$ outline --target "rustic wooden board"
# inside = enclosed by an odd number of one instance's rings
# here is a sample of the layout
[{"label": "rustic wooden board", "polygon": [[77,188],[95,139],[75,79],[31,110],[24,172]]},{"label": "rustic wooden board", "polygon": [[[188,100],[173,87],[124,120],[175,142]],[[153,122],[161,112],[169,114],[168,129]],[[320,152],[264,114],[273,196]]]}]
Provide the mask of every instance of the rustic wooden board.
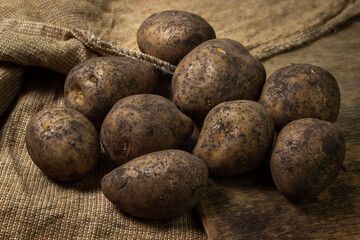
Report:
[{"label": "rustic wooden board", "polygon": [[209,239],[360,239],[360,18],[357,17],[332,33],[325,36],[315,42],[264,61],[268,75],[281,67],[294,63],[308,63],[320,66],[331,72],[339,82],[342,99],[340,113],[336,124],[343,132],[346,143],[346,156],[342,170],[334,183],[314,200],[306,203],[293,203],[289,201],[278,192],[272,181],[268,166],[263,166],[259,169],[242,176],[229,178],[212,178],[206,198],[198,205],[198,210]]}]

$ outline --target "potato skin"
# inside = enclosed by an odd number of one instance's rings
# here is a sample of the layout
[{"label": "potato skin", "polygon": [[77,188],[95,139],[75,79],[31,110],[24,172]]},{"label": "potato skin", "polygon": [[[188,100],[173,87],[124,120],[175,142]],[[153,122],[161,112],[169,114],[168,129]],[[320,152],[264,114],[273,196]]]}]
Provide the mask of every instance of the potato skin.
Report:
[{"label": "potato skin", "polygon": [[271,148],[274,130],[274,123],[270,116],[262,106],[257,102],[245,100],[238,100],[222,103],[216,106],[210,111],[206,117],[200,133],[198,141],[194,149],[193,154],[203,160],[209,168],[210,175],[215,176],[230,176],[242,174],[256,168],[265,160],[268,153]]},{"label": "potato skin", "polygon": [[183,11],[171,10],[156,13],[147,18],[140,26],[137,33],[137,40],[139,48],[142,52],[149,54],[158,58],[176,65],[183,57],[199,44],[210,39],[216,38],[215,32],[206,20],[195,14]]},{"label": "potato skin", "polygon": [[165,150],[152,153],[138,157],[115,169],[103,177],[101,184],[103,194],[114,204],[123,211],[137,217],[149,219],[166,219],[176,217],[186,213],[196,205],[202,198],[206,192],[208,181],[208,169],[203,161],[191,154],[180,150]]},{"label": "potato skin", "polygon": [[111,159],[116,163],[120,165],[134,158],[151,152],[178,147],[182,142],[192,134],[193,130],[193,123],[191,119],[179,111],[174,104],[167,99],[158,95],[148,94],[139,94],[130,96],[122,99],[117,102],[111,110],[105,119],[100,131],[101,140],[105,150]]},{"label": "potato skin", "polygon": [[340,91],[336,79],[327,71],[317,66],[306,64],[294,64],[280,69],[275,72],[269,77],[264,86],[259,101],[271,115],[274,120],[276,128],[280,130],[284,126],[291,121],[302,118],[316,118],[333,122],[337,119],[340,106]]},{"label": "potato skin", "polygon": [[156,86],[158,78],[158,71],[149,63],[145,63],[135,59],[124,57],[101,57],[83,61],[73,68],[69,73],[66,79],[64,87],[64,94],[65,106],[76,110],[85,115],[96,127],[100,127],[106,115],[114,104],[120,99],[129,95],[152,92]]},{"label": "potato skin", "polygon": [[341,168],[345,154],[345,142],[340,132],[336,126],[327,121],[311,118],[304,118],[292,122],[287,125],[280,131],[271,156],[270,163],[271,173],[274,181],[279,191],[290,200],[295,201],[303,201],[310,200],[314,198],[331,184],[336,178]]},{"label": "potato skin", "polygon": [[35,164],[48,176],[53,179],[60,181],[71,181],[79,179],[92,170],[98,162],[100,154],[100,143],[98,134],[95,128],[87,118],[78,112],[72,109],[60,107],[44,109],[33,116],[26,129],[26,144],[29,155]]},{"label": "potato skin", "polygon": [[250,54],[241,44],[233,40],[227,39],[213,39],[203,43],[194,49],[180,62],[175,71],[172,80],[172,90],[174,103],[178,105],[181,111],[192,118],[195,121],[202,121],[211,108],[222,102],[237,100],[257,100],[259,96],[266,77],[265,69],[261,63],[253,57]]}]

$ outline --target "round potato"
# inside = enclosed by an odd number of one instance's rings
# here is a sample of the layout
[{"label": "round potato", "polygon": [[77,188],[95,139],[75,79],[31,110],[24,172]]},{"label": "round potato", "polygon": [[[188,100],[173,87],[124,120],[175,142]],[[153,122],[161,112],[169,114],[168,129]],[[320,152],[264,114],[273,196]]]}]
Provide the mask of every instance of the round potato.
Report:
[{"label": "round potato", "polygon": [[239,43],[233,40],[227,39],[213,39],[203,43],[194,49],[180,62],[175,71],[172,80],[172,90],[174,103],[179,106],[180,110],[196,121],[202,121],[211,108],[222,102],[245,99],[246,100],[257,100],[259,96],[266,77],[265,69],[261,63],[250,55],[248,51]]},{"label": "round potato", "polygon": [[270,163],[271,173],[274,181],[279,191],[290,200],[295,201],[306,201],[314,198],[334,181],[340,171],[345,155],[345,142],[339,130],[332,123],[322,120],[310,118],[304,118],[292,122],[287,125],[280,131],[271,156]]},{"label": "round potato", "polygon": [[187,138],[193,133],[193,123],[191,119],[178,110],[174,104],[167,99],[158,95],[146,94],[139,94],[130,96],[122,99],[117,102],[106,117],[102,126],[100,134],[102,143],[105,150],[111,159],[116,163],[120,165],[136,157],[152,152],[177,147]]},{"label": "round potato", "polygon": [[265,160],[267,155],[271,148],[274,130],[274,125],[273,121],[262,105],[254,101],[242,100],[225,102],[218,105],[211,110],[206,117],[199,136],[198,141],[194,149],[193,154],[203,160],[208,165],[210,175],[217,176],[229,176],[242,174],[256,168]]},{"label": "round potato", "polygon": [[71,181],[79,179],[92,170],[98,162],[100,154],[100,143],[98,134],[95,128],[87,118],[77,111],[68,108],[56,107],[57,108],[44,109],[39,112],[32,118],[27,127],[26,132],[26,144],[29,155],[35,164],[49,177],[61,181]]},{"label": "round potato", "polygon": [[158,71],[149,63],[145,63],[135,59],[124,57],[103,57],[99,58],[95,58],[83,61],[73,68],[69,73],[66,79],[64,88],[65,96],[64,95],[65,106],[76,110],[85,115],[96,127],[100,127],[102,122],[113,105],[120,99],[129,95],[152,92],[156,86],[158,78]]},{"label": "round potato", "polygon": [[274,120],[276,128],[280,129],[290,122],[297,119],[304,118],[316,118],[333,122],[337,119],[340,106],[340,91],[336,80],[328,71],[316,66],[308,64],[294,64],[280,69],[275,72],[269,77],[264,86],[259,101],[271,115]]},{"label": "round potato", "polygon": [[138,157],[115,169],[103,177],[101,184],[102,190],[104,195],[121,210],[137,217],[149,219],[164,219],[176,217],[184,214],[194,207],[202,198],[205,194],[208,182],[208,170],[205,163],[200,159],[189,153],[179,150],[165,150],[152,153]]},{"label": "round potato", "polygon": [[202,42],[216,37],[214,30],[203,18],[195,14],[183,11],[172,10],[170,11],[165,11],[153,14],[144,21],[139,28],[137,34],[137,40],[139,48],[142,52],[149,54],[158,58],[176,65],[185,55]]}]

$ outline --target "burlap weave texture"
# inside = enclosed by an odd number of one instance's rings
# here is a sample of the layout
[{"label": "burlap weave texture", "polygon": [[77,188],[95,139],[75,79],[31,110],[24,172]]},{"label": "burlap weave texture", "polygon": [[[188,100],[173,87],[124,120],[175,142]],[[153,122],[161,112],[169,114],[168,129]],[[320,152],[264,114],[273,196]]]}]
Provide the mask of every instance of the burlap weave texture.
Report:
[{"label": "burlap weave texture", "polygon": [[[32,162],[27,153],[25,143],[25,129],[32,115],[43,108],[63,105],[63,85],[66,74],[74,65],[85,59],[102,55],[125,55],[151,62],[166,71],[171,71],[175,68],[169,64],[152,57],[139,53],[136,43],[136,31],[143,20],[154,12],[170,9],[184,10],[196,13],[205,18],[215,29],[217,36],[234,39],[245,45],[256,58],[262,59],[316,38],[333,29],[339,24],[360,13],[360,0],[282,1],[278,0],[210,1],[164,1],[77,0],[0,0],[0,110],[1,118],[0,147],[0,239],[202,239],[206,237],[198,218],[194,211],[178,218],[163,222],[142,221],[131,217],[118,211],[102,194],[100,188],[100,178],[114,166],[109,161],[102,161],[96,170],[83,180],[66,185],[57,183],[46,178]],[[33,66],[50,69],[51,71],[40,69]]]}]

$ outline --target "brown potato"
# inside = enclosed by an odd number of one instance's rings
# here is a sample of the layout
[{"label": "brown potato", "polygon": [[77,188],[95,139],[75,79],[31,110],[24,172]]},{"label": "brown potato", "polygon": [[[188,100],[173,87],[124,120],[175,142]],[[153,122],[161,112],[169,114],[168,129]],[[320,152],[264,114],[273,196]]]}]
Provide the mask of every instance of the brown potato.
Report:
[{"label": "brown potato", "polygon": [[261,63],[250,55],[248,51],[239,43],[233,40],[227,39],[213,39],[203,43],[194,49],[180,62],[175,71],[172,80],[172,86],[173,100],[179,107],[181,111],[196,121],[202,121],[211,108],[222,102],[244,99],[249,100],[257,100],[259,96],[266,77],[265,69]]},{"label": "brown potato", "polygon": [[311,118],[304,118],[292,122],[285,126],[280,132],[274,147],[270,161],[271,173],[274,181],[279,191],[290,200],[295,201],[303,201],[312,199],[329,186],[336,178],[341,168],[345,154],[345,142],[339,130],[331,123],[327,121]]},{"label": "brown potato", "polygon": [[100,143],[98,134],[95,128],[87,118],[77,111],[68,108],[56,107],[57,108],[44,109],[39,112],[32,118],[27,127],[26,132],[26,144],[29,155],[35,164],[47,175],[51,178],[61,181],[70,181],[79,179],[92,170],[98,162],[100,154]]},{"label": "brown potato", "polygon": [[202,42],[216,37],[215,33],[212,27],[208,24],[206,20],[195,14],[183,11],[172,10],[170,11],[165,11],[153,14],[144,21],[139,28],[137,34],[137,40],[139,48],[142,52],[149,54],[158,58],[176,65],[185,55]]},{"label": "brown potato", "polygon": [[113,105],[120,99],[129,95],[152,92],[156,87],[158,76],[158,71],[149,63],[145,63],[135,59],[124,57],[102,57],[87,60],[80,63],[71,70],[68,75],[64,86],[65,98],[65,106],[76,110],[88,117],[96,127],[100,127],[102,122]]},{"label": "brown potato", "polygon": [[271,75],[266,82],[261,93],[260,102],[271,115],[274,120],[276,128],[280,129],[288,123],[294,120],[302,118],[316,118],[333,122],[337,119],[340,106],[340,91],[336,80],[328,71],[316,66],[308,64],[294,64],[278,70]]},{"label": "brown potato", "polygon": [[196,205],[204,195],[206,191],[208,180],[208,169],[203,161],[191,154],[180,150],[165,150],[152,153],[138,157],[115,169],[103,177],[101,184],[102,190],[104,195],[121,210],[137,217],[149,219],[164,219],[176,217],[186,213]]},{"label": "brown potato", "polygon": [[167,99],[158,95],[146,94],[140,94],[127,97],[122,99],[117,102],[106,117],[102,126],[100,135],[102,143],[106,152],[113,161],[119,165],[123,164],[132,159],[147,153],[177,147],[187,138],[193,133],[193,123],[191,119],[179,111],[174,104]]},{"label": "brown potato", "polygon": [[262,105],[254,101],[241,100],[225,102],[218,105],[211,110],[206,117],[200,133],[198,141],[194,149],[193,154],[206,162],[211,176],[229,176],[242,174],[256,168],[265,160],[267,155],[271,148],[274,130],[274,125],[273,121]]}]

